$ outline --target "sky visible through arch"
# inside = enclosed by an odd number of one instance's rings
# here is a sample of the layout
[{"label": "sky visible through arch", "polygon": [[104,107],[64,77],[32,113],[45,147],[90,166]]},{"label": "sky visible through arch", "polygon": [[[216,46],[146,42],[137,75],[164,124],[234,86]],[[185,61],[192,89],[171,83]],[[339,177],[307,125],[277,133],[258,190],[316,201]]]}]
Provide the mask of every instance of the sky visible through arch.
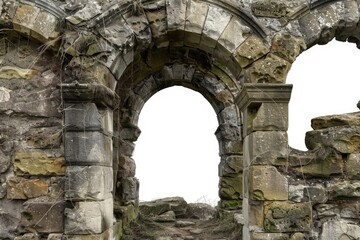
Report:
[{"label": "sky visible through arch", "polygon": [[[140,201],[148,201],[163,197],[182,196],[189,202],[203,202],[216,205],[218,198],[218,165],[220,161],[218,143],[214,134],[218,125],[216,115],[210,104],[198,93],[182,87],[173,87],[160,91],[147,101],[140,115],[139,124],[142,133],[137,142],[134,157],[137,167],[136,175],[140,181]],[[306,131],[311,131],[310,121],[313,117],[359,111],[356,105],[360,98],[360,52],[354,44],[332,41],[326,45],[313,47],[299,56],[293,65],[286,82],[294,85],[289,110],[289,146],[302,150],[306,150],[304,140]]]}]

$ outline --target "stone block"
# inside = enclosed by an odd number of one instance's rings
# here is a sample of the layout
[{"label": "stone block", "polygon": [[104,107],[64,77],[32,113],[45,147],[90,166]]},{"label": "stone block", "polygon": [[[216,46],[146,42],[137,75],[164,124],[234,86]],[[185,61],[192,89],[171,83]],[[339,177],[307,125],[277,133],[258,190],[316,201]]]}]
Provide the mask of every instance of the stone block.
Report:
[{"label": "stone block", "polygon": [[209,6],[209,8],[203,29],[202,34],[201,42],[200,46],[206,46],[206,50],[211,51],[211,49],[214,49],[221,35],[227,26],[230,21],[231,17],[231,15],[226,11],[222,9],[217,7]]},{"label": "stone block", "polygon": [[270,131],[262,132],[254,132],[249,135],[245,137],[244,144],[244,149],[247,149],[244,154],[245,166],[256,165],[256,164],[267,165],[285,165],[287,161],[288,149],[288,143],[287,136],[286,132],[278,131]]},{"label": "stone block", "polygon": [[[12,214],[1,211],[0,212],[0,238],[3,239],[14,239],[15,237],[16,231],[18,228],[20,219],[19,219],[15,216],[12,215]],[[1,206],[0,208],[1,210]]]},{"label": "stone block", "polygon": [[264,227],[267,232],[304,232],[311,231],[312,227],[312,207],[310,202],[306,203],[295,203],[283,201],[265,202],[264,209]]},{"label": "stone block", "polygon": [[286,78],[291,66],[291,63],[282,58],[281,58],[271,53],[264,58],[258,60],[245,70],[245,76],[248,82],[253,83],[278,83],[278,84],[286,82]]},{"label": "stone block", "polygon": [[187,2],[184,0],[166,0],[166,4],[167,20],[168,33],[172,41],[182,41],[184,36],[185,22],[186,18],[186,14]]},{"label": "stone block", "polygon": [[219,141],[224,140],[230,140],[234,141],[238,140],[239,142],[242,138],[241,137],[241,131],[240,126],[227,124],[220,124],[215,133],[216,136]]},{"label": "stone block", "polygon": [[246,124],[244,131],[246,135],[252,132],[257,131],[288,131],[288,103],[266,102],[262,103],[257,103],[251,104],[245,109],[244,114],[244,120]]},{"label": "stone block", "polygon": [[243,24],[243,23],[239,18],[233,17],[232,17],[230,21],[221,35],[218,41],[218,45],[222,46],[228,53],[224,55],[230,56],[245,40],[250,33],[250,28]]},{"label": "stone block", "polygon": [[255,35],[252,35],[246,39],[236,50],[233,54],[234,57],[236,61],[237,61],[241,68],[244,68],[251,64],[260,58],[266,55],[270,50],[268,46],[266,46],[262,39]]},{"label": "stone block", "polygon": [[206,18],[208,10],[208,5],[204,3],[200,2],[192,1],[190,5],[188,6],[186,14],[185,33],[185,43],[199,44],[201,39],[201,35]]},{"label": "stone block", "polygon": [[133,177],[124,177],[119,180],[119,191],[121,194],[122,201],[126,203],[136,200],[138,200],[139,196],[139,182],[137,178]]},{"label": "stone block", "polygon": [[20,236],[15,237],[14,240],[40,240],[39,236],[37,235],[39,234],[33,233],[26,233]]},{"label": "stone block", "polygon": [[321,240],[336,239],[358,239],[360,236],[360,226],[356,223],[349,222],[342,220],[331,220],[323,223],[322,228],[321,234],[319,239]]},{"label": "stone block", "polygon": [[[9,168],[11,164],[11,161],[10,156],[9,156],[6,154],[1,150],[0,151],[0,173],[5,173]],[[2,142],[1,140],[0,138],[0,142]],[[6,141],[5,139],[4,142]]]},{"label": "stone block", "polygon": [[56,17],[45,11],[41,11],[37,16],[34,22],[31,33],[31,36],[36,39],[43,43],[48,43],[49,41],[50,40],[55,38],[59,36],[59,32],[57,32],[58,21]]},{"label": "stone block", "polygon": [[65,190],[66,189],[65,195],[66,199],[71,200],[103,200],[109,198],[113,189],[113,172],[112,168],[108,167],[94,166],[68,166],[66,172]]},{"label": "stone block", "polygon": [[330,182],[326,185],[329,197],[330,200],[339,199],[349,199],[360,198],[360,182],[358,181],[340,181],[336,182]]},{"label": "stone block", "polygon": [[238,140],[236,141],[226,140],[223,140],[219,141],[219,154],[220,156],[231,155],[242,155],[243,151],[243,145],[242,141]]},{"label": "stone block", "polygon": [[318,204],[314,206],[314,208],[319,218],[319,219],[328,218],[332,218],[336,217],[336,218],[340,217],[340,208],[338,204]]},{"label": "stone block", "polygon": [[288,200],[288,182],[287,178],[280,173],[275,167],[271,166],[251,166],[250,169],[250,175],[249,182],[250,180],[249,189],[250,199],[255,200]]},{"label": "stone block", "polygon": [[347,176],[351,179],[353,179],[360,180],[360,154],[358,153],[354,153],[356,154],[351,154],[349,155],[347,160],[345,163],[345,167]]},{"label": "stone block", "polygon": [[47,127],[45,128],[35,128],[30,130],[24,137],[26,142],[29,146],[30,147],[36,149],[52,149],[56,148],[57,149],[61,148],[62,140],[62,129],[59,127]]},{"label": "stone block", "polygon": [[65,234],[99,234],[112,227],[114,219],[113,214],[113,199],[111,198],[103,201],[91,202],[73,202],[74,205],[73,208],[65,208]]},{"label": "stone block", "polygon": [[314,204],[327,202],[328,198],[327,193],[325,187],[321,184],[308,185],[298,184],[290,184],[289,187],[289,200],[296,202],[311,202]]},{"label": "stone block", "polygon": [[240,114],[237,106],[234,104],[224,108],[218,115],[217,117],[219,122],[219,124],[223,124],[238,125],[238,121]]},{"label": "stone block", "polygon": [[79,103],[77,104],[66,104],[64,109],[65,117],[65,126],[67,130],[88,131],[101,131],[101,116],[97,108],[95,103]]},{"label": "stone block", "polygon": [[20,4],[17,8],[13,21],[14,30],[28,35],[29,37],[31,31],[34,27],[34,24],[37,17],[40,12],[40,9],[34,6],[30,5]]},{"label": "stone block", "polygon": [[69,165],[87,165],[112,166],[112,139],[109,137],[99,132],[65,132],[65,158]]},{"label": "stone block", "polygon": [[63,232],[63,222],[65,205],[65,201],[53,201],[46,199],[42,201],[28,201],[24,203],[24,209],[21,216],[21,224],[23,228],[28,229],[33,229],[38,232],[43,233],[58,233]]},{"label": "stone block", "polygon": [[132,156],[135,149],[135,143],[134,143],[131,141],[121,141],[120,139],[119,144],[120,142],[119,149],[120,153],[124,155],[124,156],[128,156],[130,157]]},{"label": "stone block", "polygon": [[127,156],[122,156],[121,154],[118,159],[118,167],[117,171],[118,178],[131,177],[135,177],[135,173],[136,169],[135,161],[131,158]]},{"label": "stone block", "polygon": [[264,202],[260,201],[252,201],[247,198],[244,198],[243,203],[244,223],[244,227],[246,227],[248,231],[255,232],[264,232]]},{"label": "stone block", "polygon": [[242,199],[243,197],[243,176],[240,172],[240,174],[236,174],[230,177],[220,177],[219,190],[219,195],[221,199],[228,200],[235,200]]},{"label": "stone block", "polygon": [[250,240],[289,240],[289,236],[287,234],[279,233],[264,233],[252,232],[254,233],[250,233]]},{"label": "stone block", "polygon": [[149,22],[152,34],[152,37],[161,41],[162,41],[166,39],[163,39],[167,32],[167,16],[165,4],[165,1],[163,1],[158,5],[153,7],[153,6],[148,7],[144,7],[145,13]]},{"label": "stone block", "polygon": [[219,165],[219,176],[222,177],[227,177],[232,176],[232,175],[241,173],[243,170],[243,156],[239,155],[231,155],[227,156],[223,156]]},{"label": "stone block", "polygon": [[56,199],[63,199],[65,195],[65,184],[66,178],[64,177],[52,177],[50,180],[50,184],[49,191],[50,189],[49,195],[51,198]]},{"label": "stone block", "polygon": [[242,204],[243,206],[242,202],[244,201],[240,200],[221,200],[220,199],[219,204],[220,209],[228,210],[232,211],[230,210],[237,210],[242,209]]},{"label": "stone block", "polygon": [[50,235],[49,233],[47,240],[63,240],[63,234],[57,233],[51,233]]},{"label": "stone block", "polygon": [[304,15],[301,19],[300,17],[299,22],[300,30],[307,46],[312,46],[319,38],[322,30],[320,24],[318,20],[319,19],[317,15],[316,16],[316,11],[312,11],[311,13]]},{"label": "stone block", "polygon": [[318,117],[311,120],[311,127],[315,130],[325,129],[327,128],[345,126],[360,126],[360,112],[353,112],[355,113],[351,113],[336,115],[330,115]]},{"label": "stone block", "polygon": [[15,152],[14,157],[14,170],[17,176],[24,176],[28,175],[32,176],[41,175],[65,175],[65,161],[63,157],[49,157],[46,153],[38,151],[30,151],[28,152]]},{"label": "stone block", "polygon": [[331,147],[341,153],[354,153],[360,151],[360,126],[341,126],[337,127],[333,127],[312,131],[306,132],[305,143],[309,150],[313,150],[322,147]]},{"label": "stone block", "polygon": [[46,196],[48,193],[49,188],[48,183],[42,180],[38,179],[28,179],[16,177],[8,177],[7,180],[7,198],[10,199],[27,199],[34,198],[42,196]]}]

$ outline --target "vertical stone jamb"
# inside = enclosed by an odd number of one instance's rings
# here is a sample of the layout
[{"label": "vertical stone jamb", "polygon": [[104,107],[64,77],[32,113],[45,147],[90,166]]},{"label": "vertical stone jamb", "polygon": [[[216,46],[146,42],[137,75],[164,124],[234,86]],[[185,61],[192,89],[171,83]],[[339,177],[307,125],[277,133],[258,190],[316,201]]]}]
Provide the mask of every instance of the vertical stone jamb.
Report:
[{"label": "vertical stone jamb", "polygon": [[65,212],[65,222],[64,231],[67,236],[77,235],[86,239],[90,235],[101,236],[102,239],[112,239],[113,231],[116,227],[114,224],[113,203],[113,144],[112,140],[113,130],[113,110],[118,106],[119,98],[112,90],[102,85],[73,83],[75,84],[61,84],[62,93],[65,106],[65,131],[64,135],[65,155],[65,159],[67,164],[65,190],[65,197],[68,202]]},{"label": "vertical stone jamb", "polygon": [[288,183],[286,177],[281,174],[276,167],[286,164],[288,152],[287,130],[288,128],[288,105],[291,95],[292,85],[276,84],[245,84],[236,102],[242,114],[243,124],[244,147],[243,152],[244,152],[243,209],[244,218],[243,239],[255,239],[260,234],[267,234],[273,232],[266,226],[265,212],[266,206],[270,203],[277,201],[288,201]]}]

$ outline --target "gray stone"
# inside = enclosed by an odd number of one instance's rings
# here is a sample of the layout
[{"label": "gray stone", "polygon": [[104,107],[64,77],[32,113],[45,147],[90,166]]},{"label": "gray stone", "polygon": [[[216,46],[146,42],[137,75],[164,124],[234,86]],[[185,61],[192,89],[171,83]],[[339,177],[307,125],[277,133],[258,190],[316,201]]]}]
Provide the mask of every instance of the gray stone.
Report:
[{"label": "gray stone", "polygon": [[324,129],[306,132],[305,142],[308,149],[311,150],[319,148],[323,146],[326,147],[331,147],[341,153],[352,153],[360,151],[360,126],[340,126],[338,127],[332,127]]},{"label": "gray stone", "polygon": [[65,234],[72,234],[70,235],[79,234],[99,234],[110,228],[113,224],[114,219],[113,214],[113,198],[102,201],[94,202],[74,202],[74,208],[65,208]]},{"label": "gray stone", "polygon": [[215,133],[216,137],[217,137],[218,141],[225,140],[240,140],[241,138],[241,131],[240,126],[227,124],[220,124],[218,128]]},{"label": "gray stone", "polygon": [[0,238],[5,239],[9,238],[12,239],[15,237],[16,231],[18,227],[20,221],[21,220],[15,217],[11,214],[4,212],[0,209]]},{"label": "gray stone", "polygon": [[188,6],[186,14],[185,33],[185,43],[199,44],[201,39],[201,35],[206,18],[208,10],[208,5],[202,2],[200,2],[192,1],[190,5]]},{"label": "gray stone", "polygon": [[303,37],[307,46],[312,46],[319,39],[321,32],[321,28],[320,24],[318,20],[318,15],[317,17],[316,12],[312,11],[311,13],[307,14],[301,18],[299,20],[300,30],[303,35]]},{"label": "gray stone", "polygon": [[176,221],[175,224],[176,227],[181,228],[192,226],[196,225],[194,224],[196,223],[191,221],[179,220],[181,221]]},{"label": "gray stone", "polygon": [[69,104],[65,105],[64,111],[65,115],[65,126],[67,130],[90,131],[101,131],[101,117],[99,111],[94,103],[80,103],[78,104]]},{"label": "gray stone", "polygon": [[315,130],[325,129],[327,128],[343,126],[360,126],[360,112],[353,112],[355,113],[350,113],[338,115],[331,115],[318,117],[311,120],[311,127]]},{"label": "gray stone", "polygon": [[111,138],[99,132],[65,132],[65,158],[69,165],[89,165],[112,166],[112,142]]},{"label": "gray stone", "polygon": [[179,197],[169,197],[148,202],[144,202],[140,203],[140,212],[146,215],[152,216],[157,215],[161,215],[161,214],[171,210],[175,212],[176,216],[177,217],[181,217],[186,215],[187,211],[187,207],[188,207],[186,202],[183,198]]},{"label": "gray stone", "polygon": [[192,218],[204,220],[208,220],[212,219],[216,217],[217,212],[215,209],[215,208],[208,204],[202,203],[189,203],[188,206],[188,211],[187,215]]},{"label": "gray stone", "polygon": [[263,233],[253,232],[255,233],[250,233],[250,239],[253,240],[288,240],[289,238],[287,234],[277,233]]},{"label": "gray stone", "polygon": [[135,161],[131,158],[126,156],[119,156],[118,161],[117,160],[118,164],[117,172],[118,178],[131,177],[135,177],[135,173],[136,169]]},{"label": "gray stone", "polygon": [[66,175],[65,188],[66,190],[65,195],[66,199],[71,200],[103,200],[109,198],[113,189],[113,172],[112,168],[108,167],[92,166],[68,166],[66,170]]},{"label": "gray stone", "polygon": [[220,178],[219,187],[219,195],[221,199],[226,200],[235,200],[242,199],[243,197],[243,176],[240,172],[240,174],[235,174],[229,177],[222,177]]},{"label": "gray stone", "polygon": [[43,201],[36,200],[32,201],[28,201],[24,203],[24,209],[21,216],[21,223],[22,227],[29,229],[33,229],[41,233],[54,233],[63,231],[63,220],[65,205],[65,201],[52,201],[48,199],[44,199]]},{"label": "gray stone", "polygon": [[[11,162],[10,156],[5,155],[5,154],[1,149],[0,152],[0,173],[4,173],[9,169]],[[0,142],[1,144],[1,139]]]},{"label": "gray stone", "polygon": [[323,203],[327,202],[328,199],[327,194],[325,187],[321,184],[310,185],[295,184],[297,185],[290,184],[289,187],[289,200],[296,202],[306,202],[310,201],[315,204],[319,203]]},{"label": "gray stone", "polygon": [[244,143],[245,149],[249,150],[244,154],[245,166],[249,166],[255,164],[283,165],[287,162],[288,148],[288,143],[287,136],[286,132],[278,131],[265,131],[263,132],[256,132],[252,133],[246,137]]},{"label": "gray stone", "polygon": [[231,176],[234,174],[236,174],[241,173],[244,167],[243,158],[243,156],[239,155],[232,155],[228,156],[223,156],[219,165],[219,176],[222,177],[227,176]]},{"label": "gray stone", "polygon": [[120,189],[122,200],[127,203],[128,202],[134,201],[138,199],[139,197],[139,181],[137,178],[133,177],[124,177],[119,180],[118,184],[117,184]]},{"label": "gray stone", "polygon": [[315,208],[317,215],[320,219],[323,218],[330,218],[339,217],[340,215],[340,209],[338,205],[336,204],[319,204],[315,205]]},{"label": "gray stone", "polygon": [[322,231],[319,239],[321,240],[336,239],[358,239],[360,236],[360,226],[356,223],[349,222],[342,220],[331,220],[323,223],[322,227]]},{"label": "gray stone", "polygon": [[329,199],[334,200],[332,199],[345,198],[360,198],[360,182],[358,181],[341,181],[337,182],[332,182],[328,183],[326,187],[329,195]]},{"label": "gray stone", "polygon": [[13,91],[8,89],[7,89],[3,87],[0,87],[0,103],[4,102],[8,102],[10,99],[10,93]]},{"label": "gray stone", "polygon": [[154,216],[152,219],[157,222],[175,222],[176,218],[176,216],[174,212],[172,211],[168,211],[160,215]]}]

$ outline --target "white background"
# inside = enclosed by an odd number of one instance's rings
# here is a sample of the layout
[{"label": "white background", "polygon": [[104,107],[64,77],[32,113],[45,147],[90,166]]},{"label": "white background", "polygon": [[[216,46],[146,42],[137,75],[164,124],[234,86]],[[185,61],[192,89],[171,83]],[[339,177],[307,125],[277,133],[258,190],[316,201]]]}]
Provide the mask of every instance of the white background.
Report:
[{"label": "white background", "polygon": [[[134,157],[137,167],[136,177],[140,179],[140,200],[152,200],[163,197],[182,196],[189,202],[203,202],[216,205],[218,198],[218,165],[220,161],[218,144],[214,133],[218,125],[215,113],[210,104],[198,93],[182,87],[173,87],[161,91],[154,95],[145,105],[140,115],[139,126],[142,132],[137,142]],[[286,82],[294,85],[290,103],[289,140],[290,146],[303,150],[307,150],[304,143],[305,132],[311,130],[310,121],[314,117],[332,114],[358,111],[356,105],[360,97],[360,52],[354,44],[333,41],[324,46],[316,46],[301,54],[293,65]]]}]

